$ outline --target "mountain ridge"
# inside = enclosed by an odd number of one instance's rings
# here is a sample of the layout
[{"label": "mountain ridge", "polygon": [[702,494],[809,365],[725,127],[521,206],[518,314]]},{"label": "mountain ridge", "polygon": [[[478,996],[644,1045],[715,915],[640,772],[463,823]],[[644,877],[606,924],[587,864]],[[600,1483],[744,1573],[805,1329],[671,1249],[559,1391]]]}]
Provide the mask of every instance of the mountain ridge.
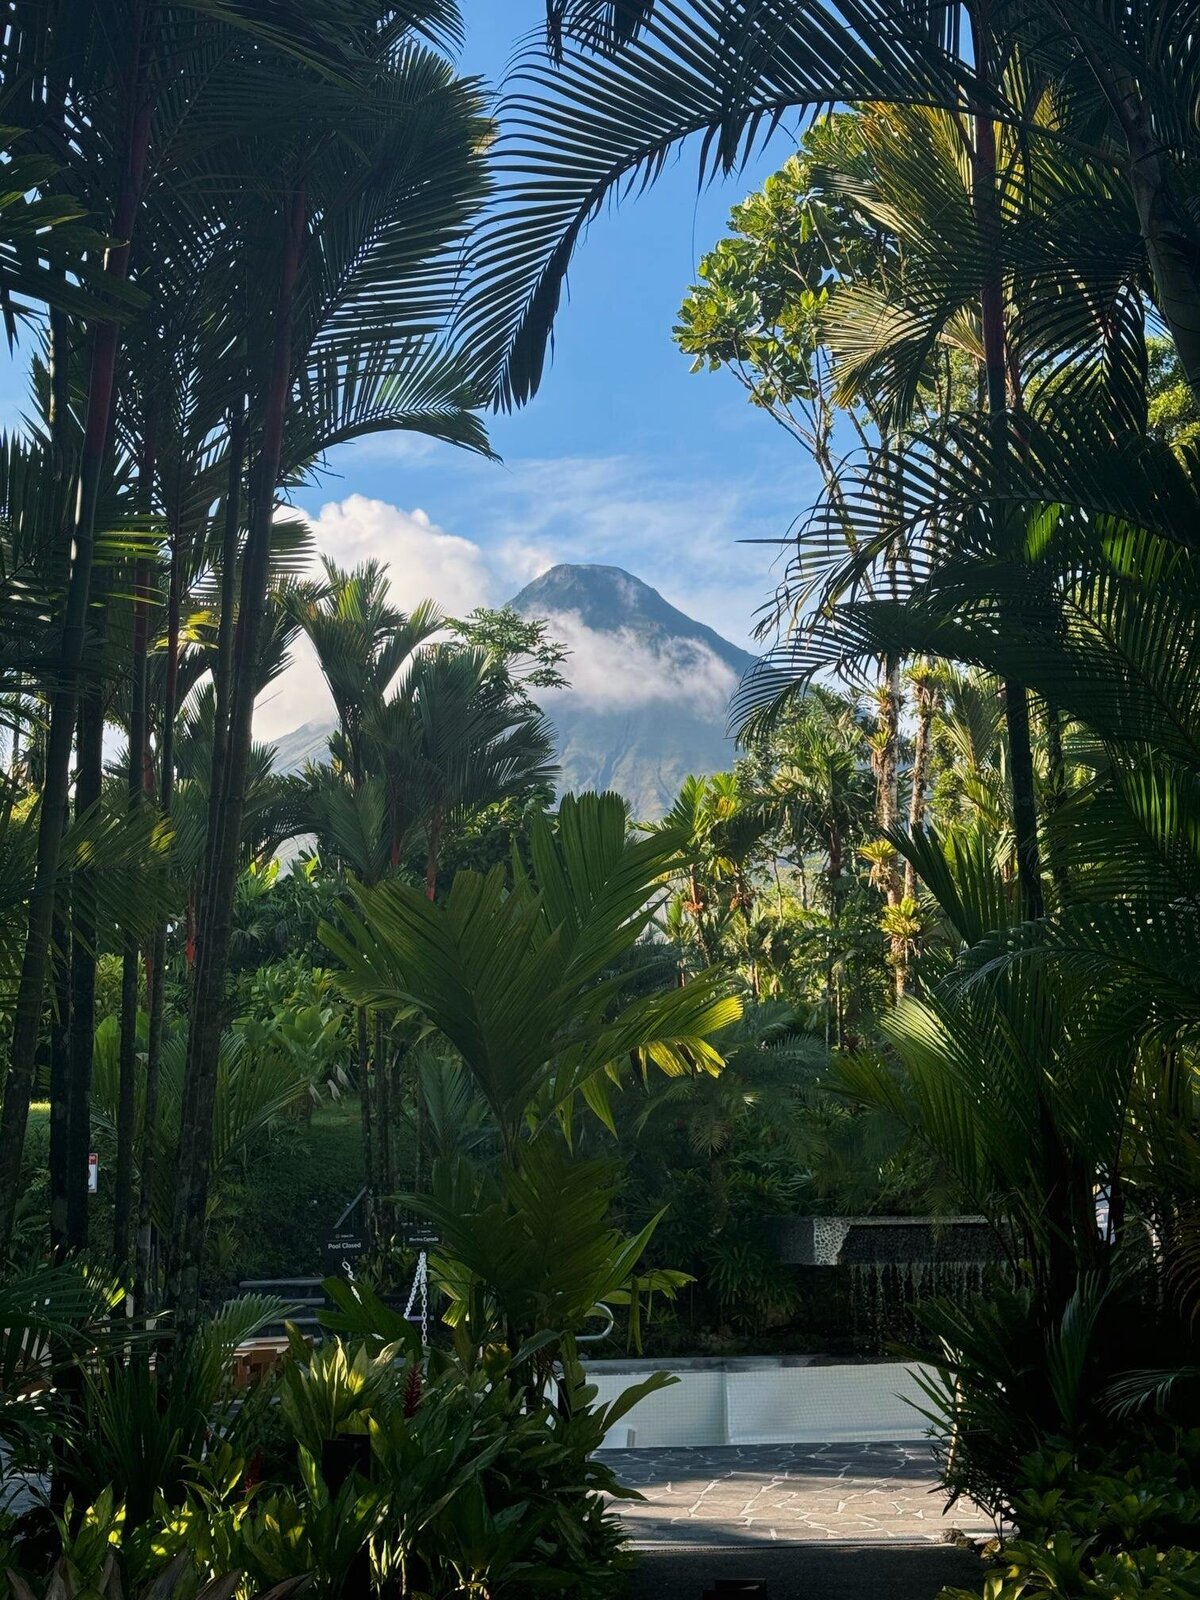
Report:
[{"label": "mountain ridge", "polygon": [[706,646],[741,673],[753,665],[754,656],[671,604],[653,587],[622,568],[600,563],[559,563],[538,576],[507,603],[524,615],[577,611],[588,627],[612,632],[634,620],[659,637],[689,638]]},{"label": "mountain ridge", "polygon": [[551,634],[573,651],[563,667],[572,689],[543,695],[542,707],[556,730],[562,791],[615,788],[627,798],[635,818],[652,821],[669,810],[686,776],[727,769],[736,758],[736,745],[725,733],[729,700],[754,656],[667,602],[657,590],[620,567],[600,564],[558,564],[528,584],[508,603],[522,615],[546,617]]}]

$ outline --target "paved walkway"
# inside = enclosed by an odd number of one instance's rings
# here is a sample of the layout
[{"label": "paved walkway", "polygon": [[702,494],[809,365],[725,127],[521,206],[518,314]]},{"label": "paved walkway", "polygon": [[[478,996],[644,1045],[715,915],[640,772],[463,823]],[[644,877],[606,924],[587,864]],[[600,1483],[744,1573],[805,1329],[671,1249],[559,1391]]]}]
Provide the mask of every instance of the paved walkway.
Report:
[{"label": "paved walkway", "polygon": [[615,1450],[609,1458],[622,1484],[640,1491],[646,1499],[617,1505],[635,1545],[648,1549],[667,1546],[752,1546],[761,1544],[832,1542],[856,1545],[947,1542],[957,1531],[973,1539],[990,1537],[994,1528],[976,1508],[961,1503],[944,1516],[930,1453],[924,1444],[874,1444],[844,1443]]}]

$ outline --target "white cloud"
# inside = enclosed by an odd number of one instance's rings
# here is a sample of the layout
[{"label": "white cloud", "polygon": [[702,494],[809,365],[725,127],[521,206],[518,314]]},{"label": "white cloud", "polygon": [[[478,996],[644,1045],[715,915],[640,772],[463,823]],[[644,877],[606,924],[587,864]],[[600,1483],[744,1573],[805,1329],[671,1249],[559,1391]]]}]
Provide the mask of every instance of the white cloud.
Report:
[{"label": "white cloud", "polygon": [[[471,540],[445,532],[421,509],[407,511],[381,500],[353,494],[340,502],[328,502],[310,522],[317,550],[347,569],[373,558],[386,564],[394,603],[407,610],[424,598],[434,598],[449,615],[462,614],[497,598],[497,579],[481,547]],[[255,734],[262,739],[273,739],[305,723],[330,717],[333,709],[314,654],[306,639],[294,642],[290,667],[261,697],[256,708]]]},{"label": "white cloud", "polygon": [[722,720],[737,684],[737,674],[710,649],[699,641],[672,640],[662,649],[654,648],[628,630],[598,632],[586,626],[578,612],[550,613],[550,635],[566,644],[572,653],[564,668],[572,689],[544,695],[545,708],[552,715],[556,693],[570,693],[574,702],[592,709],[617,712],[665,701]]},{"label": "white cloud", "polygon": [[407,511],[382,500],[353,494],[341,501],[326,503],[315,518],[310,519],[317,550],[349,568],[373,557],[387,565],[394,602],[406,610],[420,600],[431,596],[449,613],[457,613],[491,601],[496,581],[490,564],[481,547],[470,539],[451,534],[436,525],[423,509]]},{"label": "white cloud", "polygon": [[510,592],[531,582],[542,575],[564,557],[542,546],[536,545],[515,537],[511,537],[504,540],[496,552],[497,563],[503,573],[510,581]]},{"label": "white cloud", "polygon": [[676,463],[619,456],[513,460],[500,472],[481,463],[470,463],[472,516],[487,533],[487,542],[524,583],[555,562],[601,562],[623,566],[658,589],[670,603],[733,640],[749,644],[758,609],[773,594],[786,554],[773,541],[786,534],[795,512],[811,502],[814,492],[810,469],[797,450],[797,465],[776,472],[771,479],[688,472]]},{"label": "white cloud", "polygon": [[[497,605],[558,562],[597,562],[622,566],[659,590],[669,602],[731,639],[749,644],[756,610],[774,589],[779,549],[739,545],[740,539],[769,537],[787,527],[778,510],[781,497],[804,503],[794,483],[778,481],[770,486],[771,511],[752,494],[724,479],[705,480],[616,456],[515,461],[503,470],[471,460],[439,487],[439,503],[486,542],[447,531],[421,509],[410,510],[358,493],[325,504],[310,518],[317,548],[347,568],[372,557],[387,564],[396,604],[406,608],[429,596],[451,614],[464,614],[478,605]],[[585,704],[615,710],[661,701],[684,702],[721,719],[736,684],[734,671],[700,644],[658,655],[627,635],[596,634],[570,613],[553,619],[552,631],[573,650],[566,669],[575,693]],[[310,649],[301,640],[294,647],[294,664],[260,701],[255,732],[269,739],[333,712]]]}]

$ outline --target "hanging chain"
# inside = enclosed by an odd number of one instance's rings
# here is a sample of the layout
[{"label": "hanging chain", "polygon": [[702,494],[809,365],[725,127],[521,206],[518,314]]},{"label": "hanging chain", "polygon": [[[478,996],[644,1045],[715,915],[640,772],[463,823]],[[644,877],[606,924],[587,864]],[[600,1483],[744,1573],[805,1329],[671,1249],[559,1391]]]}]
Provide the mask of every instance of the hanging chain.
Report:
[{"label": "hanging chain", "polygon": [[422,1251],[419,1264],[420,1270],[421,1292],[421,1318],[422,1344],[424,1348],[428,1348],[429,1344],[428,1272],[426,1255]]},{"label": "hanging chain", "polygon": [[415,1275],[406,1306],[404,1314],[406,1320],[411,1320],[414,1305],[419,1293],[420,1299],[420,1318],[422,1345],[427,1348],[429,1340],[428,1281],[427,1258],[426,1251],[419,1251]]}]

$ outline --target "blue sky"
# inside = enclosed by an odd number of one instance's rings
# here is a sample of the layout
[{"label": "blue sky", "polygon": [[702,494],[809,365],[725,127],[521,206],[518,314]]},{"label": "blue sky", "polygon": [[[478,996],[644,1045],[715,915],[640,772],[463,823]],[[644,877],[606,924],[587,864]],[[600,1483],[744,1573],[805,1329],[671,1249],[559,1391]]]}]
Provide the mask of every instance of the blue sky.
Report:
[{"label": "blue sky", "polygon": [[[801,451],[765,416],[752,410],[729,375],[690,374],[688,360],[674,347],[670,329],[699,257],[724,231],[730,207],[787,157],[789,145],[783,133],[742,176],[697,192],[695,151],[685,152],[649,193],[596,220],[577,253],[557,328],[554,358],[536,400],[517,414],[490,419],[493,444],[504,460],[497,466],[407,435],[363,441],[334,452],[322,482],[297,497],[324,548],[345,564],[370,555],[386,560],[401,604],[430,593],[452,612],[505,599],[540,571],[560,560],[619,564],[657,587],[668,599],[741,644],[748,642],[756,610],[773,591],[781,553],[738,540],[779,536],[813,497],[814,477]],[[498,85],[516,44],[543,17],[543,0],[461,0],[468,34],[461,65]],[[325,714],[324,691],[304,653],[259,707],[258,728],[269,737]],[[19,409],[24,379],[10,367],[0,377],[0,409],[10,416]]]},{"label": "blue sky", "polygon": [[[702,253],[724,232],[730,207],[787,157],[786,134],[742,176],[698,192],[695,152],[686,152],[649,193],[597,219],[577,254],[557,327],[554,359],[536,400],[515,415],[492,418],[491,433],[503,465],[474,461],[446,447],[403,438],[367,440],[334,453],[324,482],[298,499],[315,520],[318,540],[344,561],[372,554],[390,561],[394,586],[405,603],[429,592],[453,610],[484,600],[497,604],[554,561],[592,561],[619,564],[654,585],[671,601],[738,642],[749,642],[755,611],[773,591],[780,553],[738,541],[782,534],[813,493],[814,478],[801,451],[765,416],[752,410],[728,374],[693,374],[671,339],[672,322]],[[463,0],[467,39],[461,66],[498,84],[518,42],[543,16],[543,0]],[[296,670],[260,715],[265,731],[278,732],[306,719],[312,692],[310,673]]]}]

